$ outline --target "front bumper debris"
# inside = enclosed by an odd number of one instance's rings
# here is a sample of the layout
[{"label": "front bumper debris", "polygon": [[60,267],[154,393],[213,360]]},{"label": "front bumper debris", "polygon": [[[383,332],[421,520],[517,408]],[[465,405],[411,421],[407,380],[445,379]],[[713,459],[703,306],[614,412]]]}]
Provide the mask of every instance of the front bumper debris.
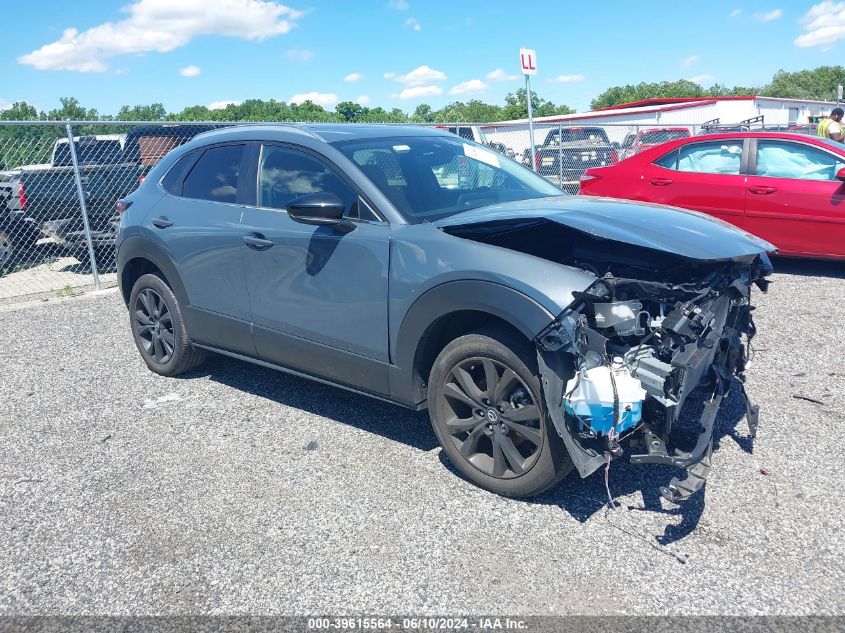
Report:
[{"label": "front bumper debris", "polygon": [[[684,469],[686,473],[661,487],[661,496],[674,503],[685,500],[703,488],[710,471],[715,420],[733,385],[737,384],[746,401],[746,416],[752,437],[756,435],[760,409],[749,402],[744,386],[748,344],[755,333],[750,300],[752,284],[766,291],[768,283],[764,278],[771,270],[766,257],[751,263],[728,265],[699,282],[685,284],[605,277],[598,280],[536,338],[540,370],[549,414],[580,475],[585,477],[623,455],[626,448],[631,451],[631,464],[658,464]],[[613,393],[590,410],[613,412],[609,430],[606,417],[594,425],[573,412],[573,376],[583,376],[595,367],[607,367],[607,372],[637,379],[646,395],[642,403],[642,420],[633,428],[624,424],[631,405],[621,410],[616,380],[612,380]],[[694,447],[687,452],[674,447],[672,429],[691,393],[710,392],[698,422],[700,428]]]}]

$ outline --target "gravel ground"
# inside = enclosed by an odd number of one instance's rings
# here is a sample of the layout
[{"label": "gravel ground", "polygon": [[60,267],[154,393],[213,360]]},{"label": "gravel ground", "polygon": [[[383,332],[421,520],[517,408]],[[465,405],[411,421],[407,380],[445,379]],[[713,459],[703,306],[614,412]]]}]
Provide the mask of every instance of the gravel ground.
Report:
[{"label": "gravel ground", "polygon": [[738,398],[731,401],[719,419],[711,477],[704,494],[677,508],[661,500],[656,489],[674,474],[673,470],[615,463],[610,472],[610,488],[625,509],[608,512],[602,476],[568,478],[558,488],[531,502],[502,499],[463,482],[442,458],[425,412],[417,413],[237,361],[214,357],[198,372],[180,379],[160,378],[146,369],[131,342],[125,309],[115,292],[0,309],[3,378],[0,397],[0,614],[311,614],[315,613],[706,614],[844,614],[845,610],[841,436],[845,433],[845,320],[845,265],[782,262],[769,295],[758,295],[756,354],[750,372],[749,391],[763,409],[760,433],[751,446]]}]

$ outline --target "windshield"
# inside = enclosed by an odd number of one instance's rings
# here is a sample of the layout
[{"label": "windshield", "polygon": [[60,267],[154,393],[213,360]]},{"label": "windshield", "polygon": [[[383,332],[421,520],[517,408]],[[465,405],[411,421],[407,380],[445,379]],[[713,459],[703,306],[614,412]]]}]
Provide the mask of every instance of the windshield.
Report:
[{"label": "windshield", "polygon": [[561,131],[555,130],[549,133],[547,137],[546,145],[554,145],[580,142],[603,143],[609,143],[608,137],[604,130],[600,128],[563,128]]},{"label": "windshield", "polygon": [[485,147],[456,138],[422,136],[367,139],[334,143],[336,147],[359,166],[366,176],[393,204],[406,220],[412,223],[435,220],[496,203],[565,195],[561,190],[525,167]]},{"label": "windshield", "polygon": [[[121,152],[121,144],[119,140],[82,139],[75,142],[77,155],[77,159],[81,165],[104,165],[118,163]],[[53,166],[72,166],[72,159],[68,142],[57,144],[54,154]]]},{"label": "windshield", "polygon": [[672,140],[689,137],[690,135],[688,131],[684,130],[661,130],[657,131],[644,132],[640,141],[644,144],[660,144]]}]

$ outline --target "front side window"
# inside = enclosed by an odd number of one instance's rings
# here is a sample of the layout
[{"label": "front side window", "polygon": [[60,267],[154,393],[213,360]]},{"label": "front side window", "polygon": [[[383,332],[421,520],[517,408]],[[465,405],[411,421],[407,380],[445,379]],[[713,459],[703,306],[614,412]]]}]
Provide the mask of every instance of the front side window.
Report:
[{"label": "front side window", "polygon": [[831,181],[836,179],[837,172],[845,166],[845,159],[805,144],[771,140],[761,140],[757,142],[756,174],[762,176],[808,180],[820,180]]},{"label": "front side window", "polygon": [[462,212],[501,202],[565,195],[562,191],[537,174],[489,149],[451,136],[405,136],[334,142],[337,148],[358,165],[365,176],[388,198],[407,221],[414,223],[436,220]]},{"label": "front side window", "polygon": [[311,193],[330,192],[338,196],[343,201],[348,213],[357,201],[357,194],[337,173],[320,160],[303,152],[283,147],[267,145],[263,147],[259,164],[258,189],[258,205],[265,208],[282,209],[294,198]]},{"label": "front side window", "polygon": [[183,196],[189,198],[219,202],[232,203],[236,202],[240,165],[244,150],[244,145],[231,145],[211,148],[205,151],[186,178],[183,185]]},{"label": "front side window", "polygon": [[742,154],[742,141],[715,141],[703,143],[694,143],[682,146],[657,160],[655,164],[670,169],[683,172],[735,175],[740,174]]}]

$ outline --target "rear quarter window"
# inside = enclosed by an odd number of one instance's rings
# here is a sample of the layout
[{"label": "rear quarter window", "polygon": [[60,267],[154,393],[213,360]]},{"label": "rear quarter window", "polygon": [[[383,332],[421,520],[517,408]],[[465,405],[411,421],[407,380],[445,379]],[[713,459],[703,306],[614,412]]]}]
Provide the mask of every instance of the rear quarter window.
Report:
[{"label": "rear quarter window", "polygon": [[226,145],[207,149],[195,164],[186,178],[182,190],[182,195],[187,198],[219,202],[232,203],[236,201],[241,162],[244,151],[244,145]]}]

